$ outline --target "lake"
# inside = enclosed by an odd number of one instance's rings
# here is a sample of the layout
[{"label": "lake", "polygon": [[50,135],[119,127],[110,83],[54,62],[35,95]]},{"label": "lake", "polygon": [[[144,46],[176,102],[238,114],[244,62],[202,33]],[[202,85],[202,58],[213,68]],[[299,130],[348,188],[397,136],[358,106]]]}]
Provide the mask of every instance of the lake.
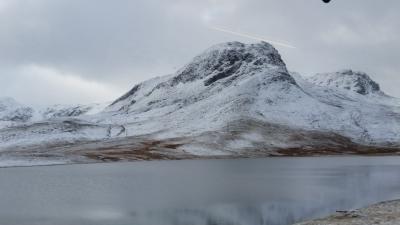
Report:
[{"label": "lake", "polygon": [[400,157],[318,157],[314,158],[276,158],[254,159],[169,161],[54,166],[34,167],[0,168],[0,223],[10,225],[68,225],[72,224],[87,225],[244,225],[285,225],[307,219],[324,216],[339,210],[354,209],[385,200],[400,199]]}]

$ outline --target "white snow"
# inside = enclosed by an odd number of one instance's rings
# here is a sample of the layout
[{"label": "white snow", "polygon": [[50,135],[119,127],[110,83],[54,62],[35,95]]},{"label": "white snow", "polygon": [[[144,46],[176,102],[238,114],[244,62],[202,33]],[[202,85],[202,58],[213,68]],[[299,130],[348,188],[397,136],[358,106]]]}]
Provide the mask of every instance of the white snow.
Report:
[{"label": "white snow", "polygon": [[348,90],[356,93],[365,95],[372,94],[383,94],[380,89],[380,86],[369,77],[366,73],[349,70],[344,70],[333,73],[327,73],[317,74],[307,79],[311,82],[317,85],[327,87],[331,87]]},{"label": "white snow", "polygon": [[70,162],[67,160],[51,160],[31,159],[27,160],[25,159],[23,160],[19,159],[15,159],[1,158],[0,156],[0,168],[9,167],[27,167],[31,166],[54,165],[58,165],[67,164]]},{"label": "white snow", "polygon": [[[156,78],[137,85],[129,92],[102,111],[99,105],[63,107],[57,106],[41,112],[42,118],[20,123],[16,126],[8,121],[1,121],[10,128],[0,129],[0,148],[58,141],[101,140],[110,138],[151,134],[156,138],[197,137],[206,132],[231,131],[229,124],[247,118],[265,124],[276,124],[295,129],[336,133],[350,138],[356,142],[368,145],[388,145],[400,146],[400,100],[384,94],[366,74],[360,72],[342,71],[325,75],[320,74],[310,79],[303,79],[300,75],[288,72],[277,50],[267,43],[249,44],[234,42],[214,46],[195,58],[175,74]],[[226,142],[227,149],[238,151],[242,148],[254,147],[263,142],[272,147],[291,147],[292,141],[289,137],[282,137],[286,132],[271,134],[269,138],[259,131],[245,132],[235,140]],[[187,144],[185,149],[194,154],[203,155],[226,154],[222,149],[213,149],[205,145]],[[205,140],[224,143],[216,137]],[[72,126],[69,122],[71,114],[75,120]]]}]

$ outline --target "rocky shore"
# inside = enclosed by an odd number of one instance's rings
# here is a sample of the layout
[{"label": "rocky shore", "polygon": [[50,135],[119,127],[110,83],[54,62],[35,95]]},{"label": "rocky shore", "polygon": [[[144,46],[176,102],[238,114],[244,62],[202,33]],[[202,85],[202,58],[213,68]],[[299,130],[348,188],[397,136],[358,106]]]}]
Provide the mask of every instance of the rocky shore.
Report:
[{"label": "rocky shore", "polygon": [[295,224],[298,225],[400,225],[400,200],[395,200],[397,201],[392,201],[380,203],[361,209],[353,211],[340,211],[333,215],[326,218],[313,220],[313,221],[306,222]]}]

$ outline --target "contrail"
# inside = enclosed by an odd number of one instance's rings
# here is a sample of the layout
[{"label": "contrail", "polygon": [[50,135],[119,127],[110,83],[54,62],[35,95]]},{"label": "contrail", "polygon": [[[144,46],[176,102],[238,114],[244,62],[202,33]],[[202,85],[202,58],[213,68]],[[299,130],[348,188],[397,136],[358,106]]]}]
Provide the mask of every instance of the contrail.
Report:
[{"label": "contrail", "polygon": [[277,41],[270,40],[260,37],[259,37],[252,35],[244,33],[241,33],[224,29],[222,28],[214,27],[210,27],[210,29],[211,29],[222,32],[235,35],[252,39],[261,41],[268,42],[272,44],[277,45],[284,47],[291,48],[296,48],[296,47],[286,43],[277,42]]}]

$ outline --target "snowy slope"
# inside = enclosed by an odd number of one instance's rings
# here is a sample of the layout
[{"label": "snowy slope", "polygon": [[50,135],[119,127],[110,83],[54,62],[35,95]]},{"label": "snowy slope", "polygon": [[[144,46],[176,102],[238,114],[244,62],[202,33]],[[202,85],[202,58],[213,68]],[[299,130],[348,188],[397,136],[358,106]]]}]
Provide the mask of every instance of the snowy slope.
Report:
[{"label": "snowy slope", "polygon": [[[165,130],[164,135],[169,136],[196,135],[205,131],[222,129],[231,122],[245,118],[273,124],[283,125],[298,129],[315,130],[327,132],[333,132],[350,138],[354,141],[365,144],[379,144],[398,143],[400,139],[399,106],[398,101],[385,95],[380,91],[379,86],[365,74],[351,71],[344,71],[324,76],[320,74],[307,80],[296,81],[287,70],[279,54],[271,45],[264,43],[246,45],[234,42],[215,46],[198,56],[190,63],[174,75],[156,79],[136,86],[129,92],[105,110],[113,115],[106,120],[112,123],[131,123],[129,130],[129,135],[137,135]],[[354,91],[347,93],[347,89]]]},{"label": "snowy slope", "polygon": [[104,110],[109,104],[110,103],[93,103],[95,104],[81,105],[54,105],[36,110],[38,111],[37,113],[39,117],[39,120],[44,119],[60,118],[67,117],[76,117],[88,115],[93,115],[98,113]]},{"label": "snowy slope", "polygon": [[[347,85],[332,86],[323,84],[335,83],[337,84],[349,78],[349,72],[338,72],[329,74],[335,74],[334,78],[326,75],[324,82],[324,77],[320,74],[310,78],[304,79],[298,76],[296,80],[301,84],[302,89],[310,96],[322,103],[332,106],[337,109],[320,113],[329,113],[330,119],[326,121],[327,123],[325,128],[351,138],[356,141],[366,144],[389,144],[394,143],[398,145],[400,141],[400,100],[386,95],[379,89],[379,85],[370,79],[365,73],[361,73],[364,80],[357,76],[356,79],[351,79],[357,83],[347,82]],[[360,83],[365,85],[360,89],[357,88]],[[314,84],[317,77],[319,81],[317,86]],[[349,85],[356,88],[348,88]]]},{"label": "snowy slope", "polygon": [[15,101],[14,99],[10,98],[0,98],[0,128],[7,126],[12,126],[12,125],[21,123],[29,121],[34,115],[34,111],[32,108],[24,106]]},{"label": "snowy slope", "polygon": [[66,145],[80,141],[97,139],[98,140],[112,137],[121,132],[122,127],[106,124],[94,124],[81,119],[79,117],[89,116],[97,113],[103,110],[108,104],[73,105],[69,106],[63,105],[55,105],[42,108],[34,108],[22,105],[11,98],[4,98],[0,100],[0,150],[12,147],[18,149],[28,146],[39,145],[52,145],[61,144]]},{"label": "snowy slope", "polygon": [[[383,93],[376,82],[364,73],[347,70],[334,73],[322,74],[306,79],[295,73],[290,73],[277,50],[269,43],[245,44],[237,42],[230,42],[211,47],[174,74],[155,78],[134,86],[131,90],[98,113],[94,113],[93,106],[63,107],[53,107],[40,112],[41,119],[29,119],[20,125],[0,130],[0,150],[24,146],[42,145],[68,148],[81,150],[87,148],[100,149],[106,145],[108,149],[133,149],[132,138],[142,138],[142,154],[145,149],[153,151],[166,150],[181,154],[187,154],[200,156],[239,155],[272,155],[288,149],[292,151],[310,149],[328,149],[340,152],[368,147],[381,148],[400,148],[400,101]],[[83,146],[78,146],[82,142],[96,141]]]},{"label": "snowy slope", "polygon": [[93,115],[98,113],[104,110],[110,103],[97,103],[85,105],[55,105],[44,107],[36,108],[24,105],[9,97],[0,98],[0,127],[7,127],[15,125],[20,125],[29,122],[35,122],[53,118],[76,117],[87,115]]},{"label": "snowy slope", "polygon": [[349,70],[343,70],[333,73],[326,73],[316,74],[315,76],[308,78],[308,81],[320,86],[337,88],[349,90],[363,95],[376,94],[384,94],[381,92],[379,84],[372,80],[366,73]]},{"label": "snowy slope", "polygon": [[[109,119],[120,123],[126,121],[135,123],[130,132],[137,134],[161,130],[159,124],[173,132],[169,132],[165,135],[191,134],[219,128],[228,122],[248,114],[249,109],[247,106],[253,95],[257,95],[256,90],[264,86],[288,91],[292,88],[297,88],[295,81],[289,74],[279,54],[271,45],[264,43],[248,45],[235,42],[215,46],[198,56],[190,63],[175,74],[146,82],[135,87],[129,93],[106,109],[106,112],[114,114]],[[143,129],[138,129],[137,125],[143,125]]]}]

